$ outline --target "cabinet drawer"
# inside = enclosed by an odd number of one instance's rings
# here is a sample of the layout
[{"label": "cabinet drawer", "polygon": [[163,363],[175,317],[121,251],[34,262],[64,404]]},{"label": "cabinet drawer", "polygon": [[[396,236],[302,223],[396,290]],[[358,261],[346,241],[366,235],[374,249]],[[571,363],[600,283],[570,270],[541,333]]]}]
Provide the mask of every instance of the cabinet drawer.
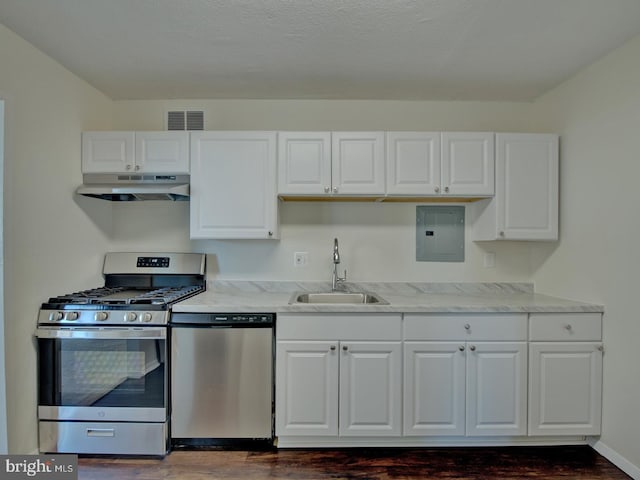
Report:
[{"label": "cabinet drawer", "polygon": [[600,341],[602,338],[602,315],[599,313],[563,313],[543,314],[530,314],[530,341]]},{"label": "cabinet drawer", "polygon": [[276,328],[276,339],[281,340],[338,340],[400,341],[402,336],[401,314],[370,314],[356,313],[352,314],[310,313],[308,314],[278,314]]},{"label": "cabinet drawer", "polygon": [[434,315],[426,314],[405,314],[404,340],[465,340],[482,341],[527,340],[527,314],[438,314]]}]

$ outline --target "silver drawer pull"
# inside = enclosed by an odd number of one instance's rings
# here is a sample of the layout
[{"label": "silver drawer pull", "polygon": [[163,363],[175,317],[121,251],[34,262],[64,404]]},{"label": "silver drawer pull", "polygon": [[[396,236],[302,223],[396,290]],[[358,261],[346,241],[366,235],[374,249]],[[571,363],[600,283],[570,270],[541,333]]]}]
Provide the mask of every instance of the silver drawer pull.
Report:
[{"label": "silver drawer pull", "polygon": [[572,328],[571,324],[566,324],[564,327],[566,330],[570,332],[572,329]]},{"label": "silver drawer pull", "polygon": [[87,428],[86,433],[88,437],[115,437],[115,429],[111,428],[112,429],[91,428]]},{"label": "silver drawer pull", "polygon": [[468,323],[464,325],[464,327],[466,330],[470,330],[471,327],[470,324],[469,325]]}]

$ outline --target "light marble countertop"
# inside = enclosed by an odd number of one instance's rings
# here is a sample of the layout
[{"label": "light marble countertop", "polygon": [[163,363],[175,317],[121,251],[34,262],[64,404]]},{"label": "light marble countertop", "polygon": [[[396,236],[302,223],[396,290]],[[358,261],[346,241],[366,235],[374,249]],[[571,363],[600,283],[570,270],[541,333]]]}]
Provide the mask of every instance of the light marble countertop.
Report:
[{"label": "light marble countertop", "polygon": [[389,304],[290,304],[294,292],[329,292],[331,285],[327,282],[217,281],[208,282],[207,291],[176,304],[172,308],[173,312],[218,313],[254,313],[327,312],[336,313],[371,312],[418,313],[423,312],[440,313],[465,312],[469,313],[516,312],[604,312],[604,306],[574,301],[535,293],[532,284],[524,283],[347,283],[347,290],[371,292],[385,300]]}]

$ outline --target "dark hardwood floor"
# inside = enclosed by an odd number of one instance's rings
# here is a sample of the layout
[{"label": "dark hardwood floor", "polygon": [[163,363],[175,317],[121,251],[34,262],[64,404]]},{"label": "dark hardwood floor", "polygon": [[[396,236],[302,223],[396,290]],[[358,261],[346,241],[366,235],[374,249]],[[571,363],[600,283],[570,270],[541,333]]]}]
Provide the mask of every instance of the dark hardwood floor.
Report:
[{"label": "dark hardwood floor", "polygon": [[268,450],[264,451],[214,450],[174,451],[163,459],[123,458],[79,458],[79,480],[149,480],[270,479],[356,479],[360,480],[415,479],[459,479],[463,480],[520,479],[552,480],[563,479],[615,480],[631,478],[586,445],[565,447],[440,448],[408,449],[369,448],[365,449],[313,450]]}]

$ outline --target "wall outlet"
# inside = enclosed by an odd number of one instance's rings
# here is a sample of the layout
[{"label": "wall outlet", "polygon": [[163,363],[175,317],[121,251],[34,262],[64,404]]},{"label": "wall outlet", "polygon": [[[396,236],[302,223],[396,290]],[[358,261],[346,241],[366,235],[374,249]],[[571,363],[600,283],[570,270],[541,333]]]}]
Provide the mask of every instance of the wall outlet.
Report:
[{"label": "wall outlet", "polygon": [[487,268],[494,268],[495,266],[495,253],[491,252],[489,252],[484,254],[484,267]]},{"label": "wall outlet", "polygon": [[294,266],[298,267],[305,266],[308,264],[308,252],[295,252],[294,255]]}]

